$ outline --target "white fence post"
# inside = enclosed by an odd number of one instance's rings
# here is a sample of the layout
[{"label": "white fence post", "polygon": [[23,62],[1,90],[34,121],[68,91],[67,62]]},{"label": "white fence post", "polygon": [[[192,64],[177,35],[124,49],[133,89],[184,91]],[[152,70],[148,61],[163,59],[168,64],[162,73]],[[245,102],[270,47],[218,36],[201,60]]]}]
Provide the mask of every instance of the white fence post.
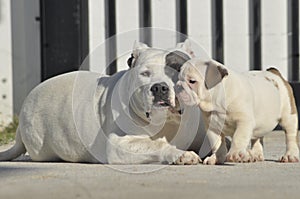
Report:
[{"label": "white fence post", "polygon": [[[176,23],[176,2],[175,0],[173,1],[152,1],[152,26],[155,28],[162,29],[162,31],[157,30],[152,33],[152,45],[153,47],[164,48],[172,48],[176,43]],[[173,36],[172,31],[174,31],[174,35]],[[164,31],[167,30],[166,32]]]},{"label": "white fence post", "polygon": [[[211,18],[211,0],[192,0],[187,2],[188,4],[188,32],[190,39],[194,41],[202,47],[211,58],[212,56],[212,36],[211,23],[212,25]],[[196,52],[195,51],[196,56],[201,56]]]},{"label": "white fence post", "polygon": [[90,71],[102,73],[105,73],[105,66],[106,62],[105,58],[105,54],[101,54],[101,53],[105,53],[105,48],[104,44],[105,40],[105,23],[104,4],[104,0],[89,0],[89,50],[90,48],[89,55],[89,59]]},{"label": "white fence post", "polygon": [[18,115],[24,100],[28,94],[36,85],[40,83],[41,79],[41,54],[40,47],[41,49],[40,28],[40,23],[37,19],[40,15],[39,0],[19,0],[15,1],[11,1],[12,11],[12,36],[13,40],[12,44],[13,54],[13,88],[14,112]]},{"label": "white fence post", "polygon": [[0,0],[0,57],[0,127],[7,124],[11,121],[13,114],[13,106],[12,85],[12,57],[11,34],[11,5],[10,1],[4,0]]},{"label": "white fence post", "polygon": [[285,78],[287,78],[288,59],[287,34],[287,1],[279,0],[261,0],[262,6],[262,38],[262,69],[265,69],[272,65],[277,67]]},{"label": "white fence post", "polygon": [[117,25],[116,23],[117,31],[117,45],[117,57],[118,55],[117,64],[117,70],[119,71],[128,69],[127,63],[127,59],[131,56],[133,44],[135,40],[138,41],[139,39],[139,1],[137,0],[123,1],[125,0],[117,0],[116,3],[116,11],[117,15],[116,17]]},{"label": "white fence post", "polygon": [[249,12],[248,0],[238,0],[240,1],[232,0],[224,0],[223,6],[224,12],[224,61],[226,65],[234,70],[242,72],[249,70]]}]

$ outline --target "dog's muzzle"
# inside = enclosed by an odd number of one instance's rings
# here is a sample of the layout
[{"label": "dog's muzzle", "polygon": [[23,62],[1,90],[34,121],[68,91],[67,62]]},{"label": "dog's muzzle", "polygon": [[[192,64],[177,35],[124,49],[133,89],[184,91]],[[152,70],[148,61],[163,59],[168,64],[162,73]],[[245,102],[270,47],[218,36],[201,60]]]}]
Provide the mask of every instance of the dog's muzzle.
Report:
[{"label": "dog's muzzle", "polygon": [[178,82],[175,87],[175,93],[177,94],[183,91],[184,89],[181,82]]},{"label": "dog's muzzle", "polygon": [[165,82],[160,82],[162,83],[156,83],[153,85],[152,85],[150,89],[154,97],[153,104],[157,106],[168,107],[166,106],[171,106],[170,102],[169,95],[170,90],[168,86]]}]

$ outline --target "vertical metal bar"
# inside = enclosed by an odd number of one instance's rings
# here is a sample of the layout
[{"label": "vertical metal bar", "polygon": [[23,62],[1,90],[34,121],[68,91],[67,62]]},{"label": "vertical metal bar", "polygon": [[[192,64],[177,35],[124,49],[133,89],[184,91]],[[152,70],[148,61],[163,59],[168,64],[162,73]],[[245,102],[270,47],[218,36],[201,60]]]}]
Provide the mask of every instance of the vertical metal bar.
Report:
[{"label": "vertical metal bar", "polygon": [[288,79],[291,81],[295,82],[295,81],[299,82],[300,80],[299,59],[299,1],[297,0],[288,0],[288,11],[287,9],[288,17]]},{"label": "vertical metal bar", "polygon": [[106,72],[109,76],[113,74],[117,71],[117,67],[116,56],[117,55],[116,50],[117,45],[116,44],[116,36],[115,38],[116,32],[116,9],[115,0],[106,0],[104,1],[105,5],[105,29],[106,47],[105,45],[106,51]]},{"label": "vertical metal bar", "polygon": [[187,39],[188,30],[187,19],[187,1],[185,0],[176,0],[176,29],[178,33],[177,36],[177,42],[182,42]]},{"label": "vertical metal bar", "polygon": [[[300,118],[300,91],[299,93],[300,89],[300,82],[290,82],[291,87],[292,86],[295,99],[298,112],[298,118]],[[298,120],[298,128],[300,131],[300,120]]]},{"label": "vertical metal bar", "polygon": [[1,24],[2,12],[2,5],[1,4],[2,2],[0,0],[0,22]]},{"label": "vertical metal bar", "polygon": [[139,0],[139,27],[141,28],[140,33],[140,41],[145,43],[149,45],[150,47],[152,44],[152,32],[150,27],[152,26],[151,9],[152,11],[151,0]]},{"label": "vertical metal bar", "polygon": [[250,53],[250,70],[261,70],[261,1],[259,0],[249,0],[249,31],[250,35],[249,39]]},{"label": "vertical metal bar", "polygon": [[213,0],[211,1],[212,17],[212,53],[213,59],[214,59],[222,63],[224,62],[224,48],[223,29],[223,0]]},{"label": "vertical metal bar", "polygon": [[[82,63],[89,53],[89,14],[88,5],[89,1],[82,0],[78,0],[80,1],[80,57],[80,62]],[[86,69],[90,68],[88,62],[85,66],[89,67],[87,68]]]},{"label": "vertical metal bar", "polygon": [[[287,12],[288,14],[288,68],[288,78],[291,83],[291,85],[293,89],[297,107],[298,111],[298,117],[300,117],[300,91],[299,93],[300,87],[300,79],[299,58],[299,1],[297,0],[288,0]],[[300,120],[298,120],[298,130],[300,127]]]},{"label": "vertical metal bar", "polygon": [[41,80],[46,80],[47,73],[46,66],[46,50],[48,43],[47,45],[46,38],[46,31],[44,31],[46,28],[45,23],[46,21],[45,0],[40,0],[40,6],[39,4],[40,14],[39,18],[40,24],[40,38],[41,48],[40,52],[41,68]]}]

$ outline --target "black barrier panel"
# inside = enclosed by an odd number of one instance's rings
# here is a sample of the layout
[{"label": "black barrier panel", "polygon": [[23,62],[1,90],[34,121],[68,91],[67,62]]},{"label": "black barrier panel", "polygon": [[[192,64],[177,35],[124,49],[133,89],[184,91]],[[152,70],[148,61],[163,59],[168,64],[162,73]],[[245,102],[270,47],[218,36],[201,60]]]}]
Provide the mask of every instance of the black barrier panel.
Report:
[{"label": "black barrier panel", "polygon": [[250,65],[250,69],[253,70],[261,70],[261,1],[259,0],[249,0],[249,39]]},{"label": "black barrier panel", "polygon": [[295,95],[296,104],[298,112],[298,129],[300,129],[300,119],[299,121],[300,115],[300,83],[291,83],[291,85],[293,89],[294,97]]},{"label": "black barrier panel", "polygon": [[[297,0],[288,0],[287,12],[288,16],[288,28],[287,26],[288,32],[288,78],[291,83],[295,97],[298,113],[298,118],[300,118],[300,85],[299,81],[300,79],[299,58],[299,1]],[[300,130],[300,121],[298,121],[298,127]]]},{"label": "black barrier panel", "polygon": [[41,17],[36,19],[41,21],[41,55],[42,75],[41,79],[45,80],[53,76],[63,73],[77,70],[87,55],[89,50],[88,43],[89,38],[88,35],[88,1],[84,0],[40,0],[40,9]]},{"label": "black barrier panel", "polygon": [[223,28],[223,0],[212,0],[211,3],[211,9],[212,31],[212,58],[222,63],[224,63],[224,47]]},{"label": "black barrier panel", "polygon": [[117,64],[116,60],[117,56],[117,50],[116,37],[112,37],[116,35],[116,4],[115,0],[105,0],[105,38],[107,39],[105,45],[106,43],[105,49],[106,47],[106,65],[108,66],[106,69],[106,74],[111,75],[117,72]]},{"label": "black barrier panel", "polygon": [[187,1],[185,0],[176,0],[176,28],[177,32],[182,33],[177,35],[177,42],[181,42],[185,41],[186,38],[187,40],[188,29],[187,18],[188,20],[187,7]]},{"label": "black barrier panel", "polygon": [[289,74],[288,72],[289,80],[292,81],[298,81],[300,80],[299,61],[299,1],[297,0],[288,0],[288,11],[287,9],[288,17],[288,68]]},{"label": "black barrier panel", "polygon": [[139,0],[139,27],[141,28],[140,33],[140,41],[150,46],[152,45],[152,32],[148,29],[144,27],[151,27],[152,25],[152,20],[151,9],[152,11],[151,1],[149,0]]}]

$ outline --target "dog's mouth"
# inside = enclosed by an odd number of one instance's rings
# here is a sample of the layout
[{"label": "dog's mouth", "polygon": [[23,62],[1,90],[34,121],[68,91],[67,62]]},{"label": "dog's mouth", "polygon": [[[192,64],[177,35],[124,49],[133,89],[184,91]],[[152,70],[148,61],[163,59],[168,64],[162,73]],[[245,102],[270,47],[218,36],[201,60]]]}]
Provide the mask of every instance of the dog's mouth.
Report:
[{"label": "dog's mouth", "polygon": [[[177,99],[176,100],[175,106],[167,99],[162,99],[164,100],[160,100],[153,102],[152,109],[155,110],[169,111],[173,114],[177,114],[181,115],[183,111],[182,110],[180,107],[179,103]],[[151,111],[147,111],[146,114],[146,116],[149,120],[151,113]]]},{"label": "dog's mouth", "polygon": [[153,104],[153,108],[158,108],[158,109],[162,108],[162,109],[171,107],[171,104],[169,100],[160,100],[158,101]]},{"label": "dog's mouth", "polygon": [[166,99],[162,99],[158,100],[153,100],[152,106],[151,110],[146,111],[146,116],[149,120],[151,116],[151,112],[154,111],[167,111],[167,110],[172,108],[170,101]]}]

